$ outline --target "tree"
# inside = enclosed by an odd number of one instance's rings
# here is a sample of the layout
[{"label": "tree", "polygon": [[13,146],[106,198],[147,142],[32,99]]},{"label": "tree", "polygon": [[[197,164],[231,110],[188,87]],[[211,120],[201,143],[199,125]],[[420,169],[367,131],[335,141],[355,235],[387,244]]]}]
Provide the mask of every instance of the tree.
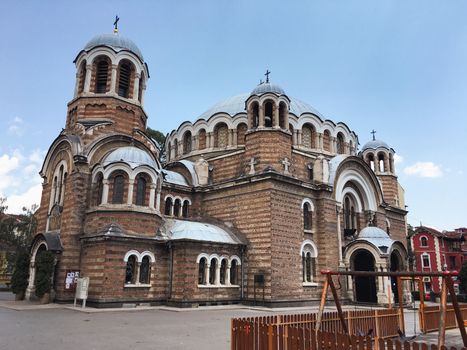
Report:
[{"label": "tree", "polygon": [[45,294],[50,292],[52,285],[52,277],[54,266],[54,253],[45,250],[38,253],[36,259],[36,287],[35,294],[41,299]]},{"label": "tree", "polygon": [[460,281],[460,285],[459,286],[461,293],[466,294],[467,294],[467,260],[463,262],[463,263],[458,277]]},{"label": "tree", "polygon": [[11,288],[13,293],[21,295],[25,292],[28,285],[29,271],[29,253],[26,251],[22,251],[17,254],[14,271],[11,280]]},{"label": "tree", "polygon": [[146,133],[149,137],[155,141],[159,149],[159,159],[161,163],[165,163],[166,159],[165,144],[166,136],[161,132],[157,130],[155,130],[149,127],[147,127]]}]

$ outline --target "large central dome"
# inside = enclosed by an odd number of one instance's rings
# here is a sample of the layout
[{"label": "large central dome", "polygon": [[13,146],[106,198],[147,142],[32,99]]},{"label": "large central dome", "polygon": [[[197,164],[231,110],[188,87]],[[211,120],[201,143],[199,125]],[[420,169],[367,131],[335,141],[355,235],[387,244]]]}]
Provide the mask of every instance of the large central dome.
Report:
[{"label": "large central dome", "polygon": [[[205,112],[198,117],[207,120],[212,116],[219,113],[225,113],[233,117],[234,116],[240,113],[246,113],[245,106],[245,101],[250,97],[250,93],[245,93],[234,96],[228,98],[217,103]],[[325,119],[318,111],[308,104],[297,99],[289,96],[290,100],[290,113],[298,117],[304,113],[311,113],[318,116],[324,120]]]},{"label": "large central dome", "polygon": [[96,36],[89,41],[85,46],[84,50],[87,51],[95,47],[102,46],[107,46],[117,50],[118,51],[122,50],[127,50],[132,52],[138,56],[144,62],[143,56],[140,50],[135,43],[131,40],[125,37],[118,34],[102,34]]}]

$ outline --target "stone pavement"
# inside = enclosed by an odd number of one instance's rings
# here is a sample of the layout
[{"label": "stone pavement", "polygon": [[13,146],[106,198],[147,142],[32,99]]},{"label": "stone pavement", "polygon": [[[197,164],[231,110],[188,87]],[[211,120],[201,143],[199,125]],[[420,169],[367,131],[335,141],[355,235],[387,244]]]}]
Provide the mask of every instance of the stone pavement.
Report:
[{"label": "stone pavement", "polygon": [[[27,302],[15,302],[11,293],[0,293],[0,349],[11,349],[20,350],[65,349],[69,350],[80,349],[113,350],[133,348],[140,349],[229,349],[230,339],[230,318],[237,317],[313,312],[317,311],[317,307],[272,309],[264,308],[252,308],[240,306],[227,306],[201,307],[197,309],[180,309],[165,307],[151,307],[124,309],[114,309],[74,308],[69,305],[48,304],[44,305]],[[446,341],[448,345],[461,345],[458,329],[447,331]],[[407,334],[413,333],[414,312],[406,310],[406,324]],[[436,343],[438,333],[432,333],[416,339],[420,341],[426,336]],[[333,307],[326,307],[326,311],[331,311]]]}]

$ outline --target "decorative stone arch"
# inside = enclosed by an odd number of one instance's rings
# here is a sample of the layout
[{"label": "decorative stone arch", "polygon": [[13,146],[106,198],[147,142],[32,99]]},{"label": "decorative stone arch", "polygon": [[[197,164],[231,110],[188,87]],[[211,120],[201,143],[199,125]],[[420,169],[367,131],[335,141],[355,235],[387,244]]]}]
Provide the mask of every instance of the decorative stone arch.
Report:
[{"label": "decorative stone arch", "polygon": [[344,199],[347,195],[351,197],[353,201],[353,202],[356,206],[356,212],[361,213],[365,210],[365,209],[361,200],[360,194],[352,187],[348,186],[343,189],[342,197],[342,201],[341,203],[342,205]]},{"label": "decorative stone arch", "polygon": [[347,187],[348,183],[351,183],[358,188],[363,202],[363,207],[368,210],[377,211],[378,203],[375,193],[374,189],[366,177],[359,172],[353,169],[346,169],[335,179],[334,190],[334,197],[337,202],[343,203],[344,195],[344,189]]},{"label": "decorative stone arch", "polygon": [[300,249],[300,255],[302,262],[302,278],[303,286],[317,286],[317,283],[315,282],[316,274],[316,260],[318,256],[318,250],[316,244],[311,240],[307,239],[302,242]]},{"label": "decorative stone arch", "polygon": [[205,253],[202,253],[198,255],[196,261],[196,262],[198,265],[200,261],[203,257],[204,259],[205,257],[206,261],[209,261],[209,255]]},{"label": "decorative stone arch", "polygon": [[142,261],[145,256],[148,256],[150,260],[150,261],[153,265],[156,261],[155,257],[153,253],[149,251],[143,251],[140,255],[140,261],[138,262],[142,262]]},{"label": "decorative stone arch", "polygon": [[325,128],[322,133],[322,149],[325,151],[329,152],[333,152],[332,142],[332,138],[331,129],[327,128]]},{"label": "decorative stone arch", "polygon": [[237,114],[232,120],[232,127],[233,129],[237,129],[240,124],[245,124],[248,128],[248,119],[246,114],[242,113],[241,114]]},{"label": "decorative stone arch", "polygon": [[135,180],[138,175],[142,173],[143,173],[147,174],[150,178],[153,184],[156,184],[160,176],[159,172],[157,170],[155,171],[152,167],[145,165],[141,165],[137,167],[133,169],[132,170],[129,166],[130,171],[129,178],[131,180]]},{"label": "decorative stone arch", "polygon": [[314,256],[313,257],[317,258],[318,256],[318,250],[316,244],[311,240],[307,239],[303,241],[300,247],[300,256],[302,256],[304,252],[308,251],[306,249],[307,245],[311,246],[312,247]]},{"label": "decorative stone arch", "polygon": [[219,125],[223,123],[227,126],[228,130],[233,128],[232,123],[232,119],[228,114],[224,113],[219,113],[209,118],[208,123],[207,130],[205,130],[209,133],[210,131],[211,133],[215,131],[215,130],[218,126]]},{"label": "decorative stone arch", "polygon": [[190,122],[188,121],[184,121],[177,130],[176,133],[178,136],[178,138],[183,138],[183,136],[186,132],[190,131],[193,137],[196,133],[194,125]]},{"label": "decorative stone arch", "polygon": [[236,255],[234,255],[230,257],[229,260],[229,265],[234,261],[236,261],[238,265],[241,265],[241,259]]},{"label": "decorative stone arch", "polygon": [[189,130],[187,130],[183,133],[182,138],[183,154],[185,155],[191,153],[193,149],[193,135],[191,131]]},{"label": "decorative stone arch", "polygon": [[320,119],[314,115],[310,113],[303,113],[298,120],[296,128],[302,130],[304,125],[309,124],[313,126],[316,132],[317,133],[322,132],[321,129],[321,123],[322,123]]},{"label": "decorative stone arch", "polygon": [[134,57],[134,55],[126,51],[119,51],[115,56],[113,65],[114,64],[118,66],[122,61],[126,60],[132,63],[135,69],[135,73],[137,74],[146,73],[147,77],[148,76],[144,64],[140,63],[142,62],[138,60]]},{"label": "decorative stone arch", "polygon": [[123,260],[125,263],[128,262],[129,257],[133,255],[135,255],[137,259],[137,262],[141,262],[141,257],[140,253],[136,250],[129,250],[125,255]]},{"label": "decorative stone arch", "polygon": [[134,178],[131,178],[132,172],[133,172],[131,168],[127,163],[123,162],[118,162],[110,164],[108,167],[105,168],[104,173],[104,180],[109,180],[114,172],[119,171],[125,172],[129,181],[131,179],[134,180]]},{"label": "decorative stone arch", "polygon": [[198,135],[201,130],[204,129],[206,133],[207,131],[209,126],[206,120],[202,119],[198,120],[193,124],[193,129],[192,131],[194,135]]},{"label": "decorative stone arch", "polygon": [[315,207],[314,206],[313,200],[309,198],[305,198],[302,200],[301,207],[303,210],[305,203],[308,203],[310,206],[311,211],[314,211]]},{"label": "decorative stone arch", "polygon": [[229,146],[229,135],[230,131],[229,124],[228,124],[223,121],[218,121],[215,125],[213,131],[213,141],[212,143],[215,148],[224,148],[228,146]]}]

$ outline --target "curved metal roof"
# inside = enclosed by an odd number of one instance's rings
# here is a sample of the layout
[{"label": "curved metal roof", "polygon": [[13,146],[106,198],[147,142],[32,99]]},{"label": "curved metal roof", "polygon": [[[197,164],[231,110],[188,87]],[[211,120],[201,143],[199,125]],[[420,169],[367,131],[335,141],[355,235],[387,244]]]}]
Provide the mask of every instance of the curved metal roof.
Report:
[{"label": "curved metal roof", "polygon": [[[212,116],[218,113],[225,113],[233,117],[234,116],[240,113],[246,113],[245,106],[245,101],[249,98],[250,94],[244,93],[242,94],[236,95],[225,99],[217,103],[209,109],[199,116],[199,118],[207,120]],[[325,119],[318,111],[308,104],[295,98],[291,97],[290,100],[290,113],[298,117],[304,113],[310,113],[314,114],[318,116],[323,120]]]},{"label": "curved metal roof", "polygon": [[158,169],[158,166],[155,160],[145,151],[136,147],[132,146],[128,146],[122,147],[116,149],[111,152],[104,158],[103,165],[106,166],[110,164],[119,162],[123,162],[129,165],[133,169],[139,166],[143,165],[147,165],[155,169]]},{"label": "curved metal roof", "polygon": [[266,93],[274,93],[280,95],[285,95],[285,91],[278,85],[273,83],[267,82],[265,82],[260,84],[252,91],[250,95],[260,95]]},{"label": "curved metal roof", "polygon": [[396,242],[390,238],[388,234],[383,230],[377,227],[372,226],[368,226],[361,230],[356,241],[363,241],[368,242],[374,245],[383,254],[387,254],[392,246]]},{"label": "curved metal roof", "polygon": [[176,172],[164,169],[162,171],[164,175],[164,181],[170,183],[185,186],[189,186],[189,185],[185,178],[180,174]]},{"label": "curved metal roof", "polygon": [[143,56],[140,50],[134,42],[130,39],[125,37],[118,34],[101,34],[94,37],[85,45],[84,50],[87,51],[95,47],[100,46],[108,46],[118,50],[122,49],[131,51],[139,57],[144,62]]},{"label": "curved metal roof", "polygon": [[362,152],[366,150],[367,149],[373,149],[375,150],[380,148],[384,148],[389,150],[391,149],[386,142],[379,140],[372,140],[368,142],[362,147]]}]

